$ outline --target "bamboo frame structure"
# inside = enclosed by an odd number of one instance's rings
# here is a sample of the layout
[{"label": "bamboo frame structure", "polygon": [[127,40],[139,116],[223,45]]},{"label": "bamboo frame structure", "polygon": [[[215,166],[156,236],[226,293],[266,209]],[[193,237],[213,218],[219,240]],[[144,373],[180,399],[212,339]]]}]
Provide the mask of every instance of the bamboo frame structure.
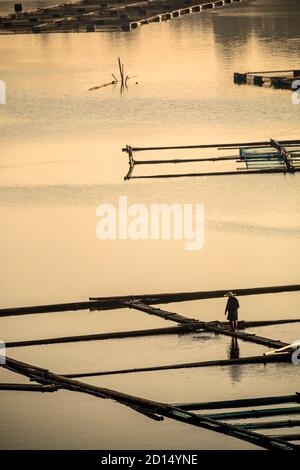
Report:
[{"label": "bamboo frame structure", "polygon": [[[294,173],[300,171],[300,140],[286,140],[278,141],[272,138],[268,141],[264,141],[226,144],[207,144],[182,146],[148,147],[134,147],[127,145],[121,151],[127,153],[128,158],[129,169],[123,180],[147,178],[165,178],[182,177],[205,176],[248,175],[253,174]],[[143,165],[176,164],[194,163],[201,164],[209,162],[217,163],[230,161],[240,163],[244,166],[238,167],[234,170],[219,171],[204,171],[197,173],[153,174],[133,176],[133,172],[136,166]],[[182,151],[192,149],[230,150],[229,149],[238,151],[237,155],[229,156],[219,156],[196,158],[182,158],[137,160],[134,155],[137,152],[154,151],[177,150]]]},{"label": "bamboo frame structure", "polygon": [[[161,421],[165,418],[173,419],[187,424],[225,434],[249,442],[265,449],[296,450],[300,447],[292,442],[299,440],[297,432],[280,436],[266,435],[252,431],[256,429],[276,429],[299,426],[300,421],[295,419],[281,421],[244,423],[246,419],[300,414],[300,406],[260,409],[256,407],[283,404],[300,403],[300,394],[275,397],[256,397],[216,402],[172,404],[157,402],[109,389],[88,384],[74,379],[86,377],[144,372],[151,372],[187,368],[216,367],[279,362],[291,362],[291,351],[286,349],[283,353],[176,364],[158,365],[128,369],[60,374],[7,357],[0,362],[0,366],[30,379],[34,384],[0,383],[0,391],[31,392],[52,393],[60,389],[80,392],[102,398],[112,399],[155,421]],[[238,331],[229,331],[227,323],[215,321],[208,322],[202,321],[158,308],[153,305],[222,297],[228,290],[209,291],[178,293],[148,294],[129,296],[101,297],[91,297],[88,302],[22,307],[0,310],[0,317],[29,314],[40,314],[72,310],[90,309],[91,311],[128,308],[159,317],[178,324],[174,327],[111,333],[19,341],[12,341],[6,344],[6,348],[34,346],[44,344],[55,344],[63,342],[85,341],[135,337],[162,334],[201,334],[206,332],[230,337],[276,349],[287,346],[287,343],[250,333],[244,329],[300,321],[296,318],[265,321],[242,321]],[[258,295],[285,292],[296,292],[300,290],[300,284],[292,285],[231,289],[238,295]],[[191,411],[209,410],[219,409],[220,413],[200,414]],[[226,420],[233,421],[238,420],[243,422],[228,424]],[[246,411],[239,408],[255,407],[257,408]],[[227,411],[232,407],[236,411]]]},{"label": "bamboo frame structure", "polygon": [[92,385],[62,376],[42,368],[6,357],[6,362],[0,366],[17,373],[18,373],[44,385],[55,385],[64,389],[92,395],[101,398],[109,398],[129,407],[142,414],[157,421],[161,420],[165,417],[188,424],[231,436],[251,443],[270,450],[299,450],[299,446],[278,437],[267,436],[245,429],[243,429],[236,425],[231,425],[204,415],[200,415],[190,412],[169,404],[158,402],[127,394],[113,390]]}]

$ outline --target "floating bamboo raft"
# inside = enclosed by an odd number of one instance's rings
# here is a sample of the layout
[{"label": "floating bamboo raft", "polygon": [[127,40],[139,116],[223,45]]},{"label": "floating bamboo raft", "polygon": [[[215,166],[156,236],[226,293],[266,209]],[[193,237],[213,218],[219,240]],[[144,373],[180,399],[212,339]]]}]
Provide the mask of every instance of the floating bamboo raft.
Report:
[{"label": "floating bamboo raft", "polygon": [[[279,450],[299,450],[299,446],[294,443],[300,440],[300,435],[297,431],[292,434],[274,435],[260,434],[257,430],[299,427],[300,421],[292,418],[300,413],[300,406],[292,406],[300,403],[300,394],[282,396],[254,397],[223,401],[173,404],[158,402],[82,382],[74,379],[86,377],[172,370],[176,369],[214,367],[254,364],[279,362],[290,363],[293,346],[276,339],[271,339],[247,332],[246,329],[284,323],[299,322],[300,319],[283,319],[277,320],[240,322],[238,331],[229,331],[227,323],[215,321],[205,322],[152,306],[153,305],[222,297],[229,290],[222,290],[182,293],[148,294],[131,296],[91,297],[88,302],[21,307],[0,310],[0,317],[15,316],[27,314],[43,314],[66,311],[83,310],[97,311],[130,308],[149,315],[154,315],[177,324],[176,327],[159,328],[147,330],[111,333],[102,333],[91,335],[8,342],[6,348],[22,347],[79,341],[104,340],[163,334],[196,334],[200,337],[203,332],[232,337],[234,343],[239,339],[277,349],[285,347],[284,351],[265,355],[240,358],[238,354],[231,358],[189,363],[173,364],[107,371],[79,372],[68,374],[62,373],[58,374],[43,368],[7,357],[1,359],[0,366],[30,379],[35,384],[0,383],[0,391],[53,393],[60,389],[92,395],[99,398],[112,399],[151,419],[161,421],[167,418],[234,437],[266,449]],[[239,289],[232,289],[238,296],[269,294],[300,291],[300,285],[287,285]],[[291,416],[289,420],[261,422],[260,418],[268,417],[272,419],[278,416]],[[205,413],[210,410],[219,410],[218,413]],[[250,423],[244,421],[251,418],[256,420]],[[256,407],[250,410],[243,410],[248,407]]]},{"label": "floating bamboo raft", "polygon": [[[234,83],[239,84],[247,84],[265,87],[271,87],[275,88],[295,90],[300,87],[300,69],[294,70],[284,70],[266,71],[254,72],[240,73],[236,72],[233,76]],[[298,85],[295,81],[299,80]]]},{"label": "floating bamboo raft", "polygon": [[35,34],[46,33],[87,32],[112,31],[131,31],[147,24],[166,21],[190,14],[203,12],[241,2],[243,0],[216,0],[212,1],[200,0],[159,0],[111,0],[107,3],[96,0],[83,0],[75,2],[65,3],[23,12],[20,3],[14,13],[0,18],[0,34],[20,34],[31,33]]},{"label": "floating bamboo raft", "polygon": [[[129,169],[123,180],[146,178],[167,178],[178,177],[242,175],[277,173],[294,173],[300,171],[300,140],[286,140],[278,141],[271,138],[269,141],[225,144],[211,144],[180,146],[156,147],[133,147],[128,145],[121,150],[127,153],[128,157]],[[239,163],[238,167],[224,171],[205,171],[194,173],[184,173],[133,175],[134,167],[145,165],[190,164],[225,163]],[[214,151],[235,150],[237,154],[229,156],[211,156],[195,158],[182,158],[137,160],[134,154],[138,152],[169,151],[177,151],[196,150],[194,149]]]}]

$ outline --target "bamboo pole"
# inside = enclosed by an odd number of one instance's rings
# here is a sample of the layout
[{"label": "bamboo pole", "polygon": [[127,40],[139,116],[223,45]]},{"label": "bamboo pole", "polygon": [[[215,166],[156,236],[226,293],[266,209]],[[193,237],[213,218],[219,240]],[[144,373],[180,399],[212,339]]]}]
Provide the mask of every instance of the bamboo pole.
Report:
[{"label": "bamboo pole", "polygon": [[246,424],[238,424],[239,428],[244,429],[254,430],[259,429],[274,429],[281,428],[296,427],[300,426],[300,420],[286,420],[282,421],[272,421],[260,422],[262,421],[248,423]]},{"label": "bamboo pole", "polygon": [[259,418],[262,417],[268,417],[284,415],[296,414],[300,414],[300,406],[295,407],[279,408],[262,409],[258,409],[249,411],[243,411],[223,413],[210,414],[204,416],[217,420],[222,420],[243,419],[247,419],[253,417]]},{"label": "bamboo pole", "polygon": [[117,375],[144,372],[150,372],[166,370],[171,370],[191,368],[197,368],[219,366],[241,365],[266,363],[289,362],[290,360],[290,353],[284,353],[280,354],[265,356],[256,356],[233,359],[215,360],[198,362],[174,364],[161,366],[155,366],[114,370],[95,372],[88,372],[69,374],[61,374],[67,377],[71,378],[94,377],[98,376]]},{"label": "bamboo pole", "polygon": [[[291,171],[284,168],[272,168],[268,169],[257,169],[249,170],[251,169],[245,170],[241,169],[240,171],[235,170],[231,171],[207,172],[197,173],[169,174],[147,175],[131,176],[130,179],[154,179],[169,178],[192,177],[218,176],[231,176],[240,175],[261,174],[265,174],[286,173]],[[294,173],[299,171],[299,168],[294,168],[292,172]]]},{"label": "bamboo pole", "polygon": [[282,435],[272,435],[271,437],[279,438],[283,440],[290,441],[299,441],[300,439],[300,433],[296,434],[292,434]]},{"label": "bamboo pole", "polygon": [[266,71],[250,72],[246,72],[246,75],[261,74],[279,73],[286,73],[293,72],[294,74],[294,70],[274,70],[272,71]]},{"label": "bamboo pole", "polygon": [[300,394],[298,393],[293,395],[279,396],[274,396],[242,399],[210,402],[190,403],[177,403],[173,405],[182,409],[191,410],[221,409],[228,408],[235,408],[255,406],[270,405],[276,404],[291,403],[300,403]]},{"label": "bamboo pole", "polygon": [[81,302],[76,302],[42,305],[35,306],[4,308],[0,309],[0,317],[31,314],[52,313],[67,311],[87,310],[110,310],[124,308],[125,306],[124,301],[136,300],[151,304],[163,304],[215,298],[222,298],[229,291],[235,292],[237,296],[243,296],[300,291],[300,284],[288,285],[249,288],[229,288],[225,290],[203,291],[194,292],[166,293],[134,295],[107,297],[91,297],[89,301]]},{"label": "bamboo pole", "polygon": [[201,158],[195,158],[177,159],[155,160],[135,160],[134,163],[135,165],[156,164],[168,164],[173,163],[171,164],[194,162],[207,162],[228,161],[236,161],[238,157],[238,155],[234,156],[222,157]]},{"label": "bamboo pole", "polygon": [[120,57],[118,57],[118,61],[119,69],[121,79],[121,83],[122,87],[124,85],[124,81],[123,68],[121,62]]},{"label": "bamboo pole", "polygon": [[[132,151],[140,151],[165,150],[188,149],[211,148],[222,148],[245,147],[270,146],[270,140],[266,141],[247,142],[241,143],[232,143],[210,144],[193,145],[171,146],[167,146],[145,147],[132,147]],[[282,145],[291,144],[300,144],[300,139],[295,139],[293,140],[283,140],[279,141]],[[125,153],[127,151],[126,147],[121,150]]]},{"label": "bamboo pole", "polygon": [[[193,322],[189,323],[170,327],[147,329],[140,330],[122,331],[103,333],[99,333],[87,335],[80,335],[60,337],[37,339],[6,342],[6,348],[23,347],[45,345],[76,342],[105,340],[131,338],[148,336],[167,335],[171,335],[175,334],[179,335],[197,333],[205,331],[202,326],[199,326],[198,322]],[[253,321],[238,321],[238,329],[253,328],[282,324],[299,323],[300,319],[285,319],[287,320]],[[229,328],[230,326],[228,322],[222,322],[214,321],[212,322],[206,322],[214,326],[220,326],[224,328]]]},{"label": "bamboo pole", "polygon": [[95,341],[113,339],[119,339],[139,337],[149,336],[179,334],[194,332],[200,332],[204,330],[198,324],[194,325],[186,325],[162,328],[139,330],[115,332],[102,333],[96,334],[75,336],[71,336],[39,339],[19,341],[6,342],[6,348],[22,347],[53,344],[77,342],[88,341]]},{"label": "bamboo pole", "polygon": [[56,391],[60,388],[54,385],[49,385],[27,384],[5,383],[0,383],[0,390],[3,391],[24,391],[43,392],[41,393],[48,392],[52,392]]}]

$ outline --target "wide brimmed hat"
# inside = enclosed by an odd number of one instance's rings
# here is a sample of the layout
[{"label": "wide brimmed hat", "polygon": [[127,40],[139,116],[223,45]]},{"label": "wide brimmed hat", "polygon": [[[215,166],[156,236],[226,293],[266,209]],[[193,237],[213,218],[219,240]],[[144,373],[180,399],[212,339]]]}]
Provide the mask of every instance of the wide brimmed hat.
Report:
[{"label": "wide brimmed hat", "polygon": [[237,294],[235,294],[231,291],[227,292],[225,295],[224,293],[224,297],[232,297],[236,295]]}]

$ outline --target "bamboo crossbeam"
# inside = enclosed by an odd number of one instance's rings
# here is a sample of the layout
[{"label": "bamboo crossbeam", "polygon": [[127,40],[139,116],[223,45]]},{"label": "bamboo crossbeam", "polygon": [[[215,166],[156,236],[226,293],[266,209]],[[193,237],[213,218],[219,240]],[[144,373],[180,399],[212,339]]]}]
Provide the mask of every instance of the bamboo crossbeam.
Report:
[{"label": "bamboo crossbeam", "polygon": [[[216,149],[220,151],[237,150],[242,150],[240,149],[247,150],[251,150],[256,149],[256,148],[261,150],[266,149],[270,150],[272,149],[269,142],[269,145],[252,146],[248,147],[227,147],[225,148],[221,147]],[[299,143],[284,143],[285,147],[292,148],[296,147],[297,148],[299,147]]]},{"label": "bamboo crossbeam", "polygon": [[218,298],[223,297],[229,291],[233,291],[239,296],[258,295],[265,294],[300,291],[300,284],[288,285],[249,288],[231,288],[224,290],[172,293],[145,294],[139,295],[116,296],[110,297],[91,297],[89,301],[81,302],[64,303],[21,307],[6,308],[0,309],[0,317],[20,315],[61,312],[83,310],[110,310],[124,308],[124,301],[129,301],[136,300],[151,304],[162,304],[196,300]]},{"label": "bamboo crossbeam", "polygon": [[238,157],[236,154],[235,156],[221,157],[194,158],[178,159],[155,160],[134,160],[134,164],[137,165],[154,164],[168,164],[173,163],[171,164],[194,162],[207,162],[228,161],[235,161]]},{"label": "bamboo crossbeam", "polygon": [[224,413],[218,413],[206,415],[205,416],[215,420],[222,420],[243,419],[247,419],[252,417],[256,417],[256,418],[273,416],[288,415],[300,414],[300,406],[295,407],[279,408],[262,409],[264,410],[258,409],[247,411],[232,412]]},{"label": "bamboo crossbeam", "polygon": [[242,328],[251,328],[265,326],[270,326],[274,325],[292,323],[296,323],[300,322],[300,319],[283,319],[278,320],[273,320],[245,321],[239,321],[239,327]]},{"label": "bamboo crossbeam", "polygon": [[[266,146],[270,146],[270,141],[258,141],[254,142],[234,143],[209,144],[193,145],[171,146],[144,147],[134,147],[130,146],[133,152],[141,151],[164,150],[189,149],[212,148],[226,148],[241,147]],[[280,143],[284,145],[285,144],[291,144],[300,143],[300,140],[295,139],[293,140],[281,140]],[[127,147],[121,149],[124,152],[128,152]]]},{"label": "bamboo crossbeam", "polygon": [[99,376],[116,375],[145,372],[152,372],[166,370],[171,370],[191,368],[197,368],[219,366],[241,365],[266,363],[283,362],[290,362],[290,354],[286,353],[281,354],[264,356],[255,356],[233,359],[215,360],[198,362],[174,364],[161,366],[155,366],[123,369],[106,371],[77,373],[71,374],[61,374],[67,377],[71,378],[94,377]]},{"label": "bamboo crossbeam", "polygon": [[6,363],[0,366],[30,378],[38,382],[53,384],[65,389],[91,395],[102,398],[109,398],[139,411],[139,409],[153,415],[159,415],[194,426],[200,427],[241,439],[266,449],[275,450],[297,450],[300,446],[275,438],[271,438],[248,430],[244,430],[229,424],[219,422],[210,418],[185,411],[168,404],[149,400],[117,391],[88,384],[64,377],[47,370],[6,357]]},{"label": "bamboo crossbeam", "polygon": [[279,396],[274,396],[242,399],[210,402],[188,403],[177,403],[173,405],[179,408],[187,410],[199,410],[214,409],[235,408],[255,406],[271,405],[275,404],[292,403],[300,403],[300,394],[298,393],[293,395]]},{"label": "bamboo crossbeam", "polygon": [[[145,175],[131,176],[130,179],[153,179],[170,178],[193,177],[217,176],[232,176],[239,175],[262,174],[269,174],[280,173],[284,173],[288,170],[281,168],[271,168],[269,169],[261,169],[245,170],[241,169],[240,171],[229,171],[207,172],[197,173],[167,174],[149,175]],[[299,171],[299,168],[294,168],[293,171],[294,173]]]},{"label": "bamboo crossbeam", "polygon": [[275,70],[273,71],[265,71],[251,72],[247,72],[246,75],[261,74],[279,73],[288,73],[293,72],[294,74],[294,70]]},{"label": "bamboo crossbeam", "polygon": [[255,430],[258,429],[275,429],[292,427],[296,427],[300,426],[300,420],[286,420],[282,421],[277,421],[255,422],[244,424],[236,423],[236,425],[243,429]]},{"label": "bamboo crossbeam", "polygon": [[[200,327],[198,322],[192,322],[190,323],[184,324],[172,327],[156,328],[139,330],[123,331],[103,333],[99,333],[87,335],[82,335],[48,338],[17,341],[11,341],[6,343],[6,348],[23,347],[67,343],[89,341],[93,341],[130,338],[148,336],[182,334],[197,333],[205,331],[201,325]],[[249,321],[238,321],[238,329],[252,328],[275,325],[282,324],[299,323],[300,319],[288,319],[284,320]],[[229,328],[229,322],[222,322],[214,321],[206,323],[217,326],[218,324],[224,328]]]}]

